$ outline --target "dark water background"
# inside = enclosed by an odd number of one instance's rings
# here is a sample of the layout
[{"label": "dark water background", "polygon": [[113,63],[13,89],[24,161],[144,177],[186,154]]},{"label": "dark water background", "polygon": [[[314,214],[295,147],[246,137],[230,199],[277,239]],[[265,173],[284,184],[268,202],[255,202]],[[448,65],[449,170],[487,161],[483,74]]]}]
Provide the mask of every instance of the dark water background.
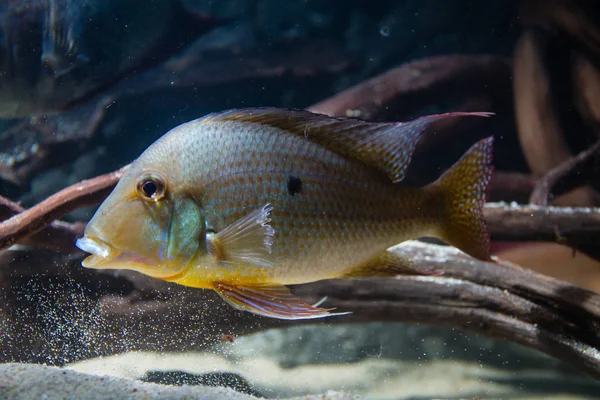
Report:
[{"label": "dark water background", "polygon": [[[33,177],[31,190],[13,190],[9,183],[4,186],[4,194],[19,194],[25,205],[31,205],[68,183],[116,169],[134,159],[151,143],[174,126],[211,112],[231,108],[258,106],[305,108],[362,81],[406,62],[431,56],[459,53],[500,55],[510,57],[519,31],[516,16],[516,2],[438,1],[340,1],[310,1],[292,0],[282,3],[275,0],[243,1],[214,1],[186,0],[183,4],[191,10],[207,13],[216,18],[232,18],[230,22],[202,36],[181,54],[203,54],[202,85],[193,84],[186,87],[161,88],[139,95],[120,95],[107,108],[101,128],[101,134],[94,146],[68,165]],[[334,55],[308,50],[300,54],[300,62],[313,69],[312,73],[276,72],[277,63],[294,57],[294,52],[315,43],[323,43]],[[439,163],[430,174],[429,179],[452,162],[473,142],[468,136],[464,141],[434,156]],[[510,153],[518,145],[509,125],[505,137],[497,138],[497,149],[505,147],[511,158],[507,163],[515,170],[524,169],[524,163],[518,151]],[[406,119],[429,113],[444,111],[453,105],[432,98],[425,107],[412,110],[405,115]],[[278,60],[271,64],[275,71],[271,73],[257,73],[243,63],[248,57]],[[221,53],[233,50],[244,54],[239,58],[240,66],[236,71],[235,57],[228,56],[224,71]],[[109,51],[120,48],[117,40],[114,44],[97,43],[107,48],[107,62],[115,56]],[[342,70],[327,71],[336,63],[344,63]],[[127,78],[116,87],[129,85],[136,78]],[[131,35],[144,36],[144,31],[132,31]],[[321,57],[329,57],[323,62],[311,62]],[[460,93],[461,87],[452,87],[450,91]],[[509,109],[488,111],[512,113]],[[81,219],[85,216],[80,212],[74,215]],[[113,7],[127,7],[105,2]],[[503,161],[497,157],[496,162],[502,165]]]},{"label": "dark water background", "polygon": [[[34,174],[26,185],[20,186],[4,180],[0,186],[0,193],[22,201],[24,206],[32,205],[71,183],[114,170],[130,162],[154,141],[173,127],[211,112],[230,108],[264,106],[305,108],[356,84],[408,61],[453,53],[496,55],[510,59],[521,30],[517,16],[517,1],[362,0],[182,0],[187,9],[230,21],[200,37],[182,51],[168,58],[172,62],[186,60],[185,55],[201,54],[201,67],[186,71],[184,62],[179,75],[173,74],[173,82],[180,82],[185,72],[197,74],[195,83],[187,85],[159,85],[141,94],[136,90],[118,92],[121,87],[152,87],[155,68],[135,71],[102,94],[118,93],[107,103],[97,137],[83,151],[71,147],[64,155],[69,161]],[[598,385],[562,364],[515,345],[506,345],[449,330],[399,325],[362,328],[346,327],[331,333],[308,330],[277,336],[277,352],[263,351],[289,369],[297,365],[351,363],[373,355],[407,360],[448,359],[477,363],[514,372],[512,377],[489,377],[490,381],[513,387],[516,393],[548,395],[559,392],[595,396]],[[499,113],[503,125],[490,130],[497,138],[496,167],[504,170],[527,171],[517,140],[510,105],[498,110],[485,110]],[[417,160],[412,168],[421,180],[430,179],[454,161],[472,141],[473,136],[467,136]],[[445,111],[455,105],[450,99],[461,94],[462,87],[452,87],[442,100],[432,96],[426,104],[406,112],[406,118]],[[41,301],[26,312],[46,314],[46,327],[65,315]],[[107,60],[114,58],[120,46],[118,38],[112,37],[113,43],[95,43],[106,48]],[[130,7],[140,1],[128,4],[108,1],[99,6],[107,8],[107,25],[120,23],[110,18],[110,7]],[[74,211],[66,219],[87,221],[96,207]],[[24,302],[38,284],[25,280],[17,294]],[[268,68],[258,71],[246,62],[249,58],[266,60]],[[0,119],[0,128],[16,126],[21,119]],[[101,97],[94,97],[79,107],[83,113]],[[73,331],[70,345],[77,345],[84,335]],[[530,372],[541,363],[547,363],[549,371]],[[295,71],[288,65],[301,65],[309,72]],[[132,30],[131,35],[140,37],[148,33]],[[276,66],[287,63],[280,73]],[[93,288],[86,287],[84,293],[93,292]],[[305,49],[300,56],[294,50]],[[316,43],[326,46],[309,48]],[[0,2],[1,12],[6,3]]]}]

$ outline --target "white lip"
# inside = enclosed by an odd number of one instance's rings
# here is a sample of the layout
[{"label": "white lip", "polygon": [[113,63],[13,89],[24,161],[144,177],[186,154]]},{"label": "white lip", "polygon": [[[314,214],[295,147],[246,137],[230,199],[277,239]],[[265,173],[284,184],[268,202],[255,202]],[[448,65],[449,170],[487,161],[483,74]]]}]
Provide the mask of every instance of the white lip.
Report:
[{"label": "white lip", "polygon": [[114,251],[108,244],[101,240],[93,237],[84,236],[76,241],[75,245],[80,249],[91,254],[91,255],[82,261],[82,266],[88,268],[103,268],[107,261],[114,257]]},{"label": "white lip", "polygon": [[96,240],[85,236],[77,240],[75,244],[78,248],[95,256],[103,258],[107,258],[110,253],[110,248],[106,244],[101,242],[102,241]]}]

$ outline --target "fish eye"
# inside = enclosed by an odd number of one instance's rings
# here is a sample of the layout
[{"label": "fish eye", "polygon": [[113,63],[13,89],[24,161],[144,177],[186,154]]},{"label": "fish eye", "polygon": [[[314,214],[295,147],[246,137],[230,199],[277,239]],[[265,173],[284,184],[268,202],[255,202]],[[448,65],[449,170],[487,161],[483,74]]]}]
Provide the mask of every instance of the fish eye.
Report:
[{"label": "fish eye", "polygon": [[137,186],[137,191],[139,196],[145,200],[152,201],[158,201],[164,197],[166,192],[166,182],[164,178],[158,174],[154,172],[144,174],[138,181]]}]

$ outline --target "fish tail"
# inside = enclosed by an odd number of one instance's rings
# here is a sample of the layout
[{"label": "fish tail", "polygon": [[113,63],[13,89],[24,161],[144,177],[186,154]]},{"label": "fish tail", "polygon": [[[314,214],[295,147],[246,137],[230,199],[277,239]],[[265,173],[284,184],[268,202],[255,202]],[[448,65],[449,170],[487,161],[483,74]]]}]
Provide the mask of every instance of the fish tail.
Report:
[{"label": "fish tail", "polygon": [[433,184],[437,192],[441,192],[443,215],[441,227],[440,238],[453,246],[478,259],[489,261],[489,235],[486,223],[483,217],[483,208],[486,198],[487,187],[493,171],[493,166],[491,165],[493,149],[493,137],[488,137],[475,144],[447,171]]}]

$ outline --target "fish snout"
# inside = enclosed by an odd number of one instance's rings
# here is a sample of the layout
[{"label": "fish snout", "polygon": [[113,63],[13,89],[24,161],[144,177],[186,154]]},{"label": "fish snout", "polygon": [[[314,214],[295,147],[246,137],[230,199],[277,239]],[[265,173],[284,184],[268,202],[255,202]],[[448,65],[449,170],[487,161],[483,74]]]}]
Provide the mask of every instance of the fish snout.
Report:
[{"label": "fish snout", "polygon": [[75,244],[80,250],[92,254],[82,261],[82,265],[87,268],[101,268],[100,264],[109,260],[114,257],[115,250],[107,243],[96,237],[84,235],[84,237],[77,239]]},{"label": "fish snout", "polygon": [[78,239],[75,244],[79,249],[91,254],[82,261],[82,266],[87,268],[98,269],[132,269],[156,277],[168,276],[173,275],[173,271],[166,268],[158,261],[152,257],[144,255],[134,251],[118,249],[96,236],[86,235]]}]

